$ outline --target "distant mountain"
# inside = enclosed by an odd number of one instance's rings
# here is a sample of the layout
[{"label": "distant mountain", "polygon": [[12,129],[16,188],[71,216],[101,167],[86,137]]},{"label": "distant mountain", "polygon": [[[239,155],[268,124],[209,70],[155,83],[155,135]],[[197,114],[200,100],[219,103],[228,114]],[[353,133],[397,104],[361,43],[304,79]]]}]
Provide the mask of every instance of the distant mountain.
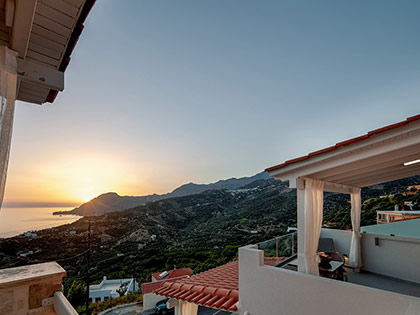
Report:
[{"label": "distant mountain", "polygon": [[152,202],[175,197],[180,197],[197,194],[208,190],[223,189],[234,190],[259,180],[266,180],[272,178],[265,172],[263,172],[250,177],[232,178],[218,181],[214,183],[206,184],[197,184],[191,183],[185,184],[166,194],[161,195],[155,194],[143,196],[121,196],[114,192],[104,193],[72,210],[68,211],[57,211],[53,213],[56,215],[70,215],[93,216],[101,215],[109,212],[120,211],[132,208]]},{"label": "distant mountain", "polygon": [[[286,233],[287,228],[296,224],[296,190],[288,188],[288,183],[262,177],[241,187],[227,186],[231,189],[213,189],[181,197],[166,198],[135,207],[124,211],[107,213],[99,216],[82,218],[73,223],[38,231],[36,237],[17,236],[0,240],[0,268],[6,268],[49,261],[59,261],[67,272],[64,284],[67,292],[74,281],[80,281],[87,266],[87,258],[81,254],[87,249],[88,223],[91,228],[91,280],[100,281],[105,273],[110,278],[128,278],[134,275],[141,282],[149,281],[151,273],[171,269],[175,264],[178,268],[191,267],[196,273],[224,264],[237,258],[238,247],[269,240]],[[408,186],[420,184],[420,175],[362,189],[362,226],[376,223],[376,209],[393,209],[394,205],[409,201],[420,205],[420,191],[408,190]],[[345,194],[325,193],[323,222],[328,226],[343,229],[351,229],[351,216],[349,196]],[[139,197],[122,197],[112,193],[99,196],[94,203],[107,202],[114,204],[91,209],[91,211],[110,209],[115,210],[123,199],[126,207],[130,200],[136,203]],[[243,179],[221,181],[213,185],[229,185]],[[31,250],[35,253],[22,257],[20,254]],[[275,242],[266,242],[266,246],[275,248]],[[184,190],[185,194],[194,190]],[[194,186],[186,185],[189,189]]]},{"label": "distant mountain", "polygon": [[226,189],[231,190],[238,189],[255,181],[260,180],[266,180],[271,178],[269,174],[265,172],[262,172],[251,177],[233,178],[228,179],[224,180],[220,180],[214,183],[208,184],[197,184],[191,183],[185,184],[175,189],[171,193],[167,194],[165,198],[176,197],[181,197],[189,195],[197,194],[203,192],[207,190],[222,189]]}]

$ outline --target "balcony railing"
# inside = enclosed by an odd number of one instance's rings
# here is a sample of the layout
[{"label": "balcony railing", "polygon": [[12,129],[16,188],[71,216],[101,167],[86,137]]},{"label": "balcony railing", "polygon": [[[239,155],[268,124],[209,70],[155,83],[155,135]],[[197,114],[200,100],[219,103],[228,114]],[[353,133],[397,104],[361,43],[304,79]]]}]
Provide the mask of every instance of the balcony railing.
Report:
[{"label": "balcony railing", "polygon": [[264,256],[267,258],[278,258],[285,257],[285,258],[293,256],[297,253],[297,233],[293,232],[288,234],[277,237],[257,244],[258,248],[259,249],[264,251]]}]

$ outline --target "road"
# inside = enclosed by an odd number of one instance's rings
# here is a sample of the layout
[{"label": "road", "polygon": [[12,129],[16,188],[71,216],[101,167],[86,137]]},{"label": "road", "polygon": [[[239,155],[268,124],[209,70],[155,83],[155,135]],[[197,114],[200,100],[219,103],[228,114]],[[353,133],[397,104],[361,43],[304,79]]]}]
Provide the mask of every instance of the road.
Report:
[{"label": "road", "polygon": [[[222,311],[210,308],[200,306],[198,311],[198,315],[229,315],[233,313]],[[153,309],[142,313],[137,314],[140,315],[153,315],[154,313]],[[118,314],[118,315],[123,314],[127,314],[131,315],[131,313],[115,313],[115,315]]]}]

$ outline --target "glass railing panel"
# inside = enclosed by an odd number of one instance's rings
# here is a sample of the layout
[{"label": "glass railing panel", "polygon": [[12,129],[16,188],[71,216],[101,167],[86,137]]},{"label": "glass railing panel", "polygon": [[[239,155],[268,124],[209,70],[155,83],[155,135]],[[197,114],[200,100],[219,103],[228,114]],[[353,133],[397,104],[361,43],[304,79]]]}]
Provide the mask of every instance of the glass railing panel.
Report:
[{"label": "glass railing panel", "polygon": [[293,256],[297,253],[297,234],[298,233],[295,232],[284,235],[265,241],[261,242],[257,244],[258,248],[259,249],[264,251],[264,256],[268,258],[285,258]]}]

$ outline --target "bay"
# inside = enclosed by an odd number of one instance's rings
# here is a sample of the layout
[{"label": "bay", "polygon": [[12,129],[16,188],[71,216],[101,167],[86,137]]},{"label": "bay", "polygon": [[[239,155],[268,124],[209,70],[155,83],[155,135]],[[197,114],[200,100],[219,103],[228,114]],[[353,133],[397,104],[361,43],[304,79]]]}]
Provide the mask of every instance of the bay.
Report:
[{"label": "bay", "polygon": [[60,216],[51,214],[55,211],[60,210],[70,210],[75,207],[38,207],[34,208],[24,207],[20,208],[14,207],[5,207],[0,210],[0,238],[5,238],[15,236],[28,231],[39,230],[54,227],[65,224],[71,223],[81,218],[80,216],[74,215],[64,215]]}]

